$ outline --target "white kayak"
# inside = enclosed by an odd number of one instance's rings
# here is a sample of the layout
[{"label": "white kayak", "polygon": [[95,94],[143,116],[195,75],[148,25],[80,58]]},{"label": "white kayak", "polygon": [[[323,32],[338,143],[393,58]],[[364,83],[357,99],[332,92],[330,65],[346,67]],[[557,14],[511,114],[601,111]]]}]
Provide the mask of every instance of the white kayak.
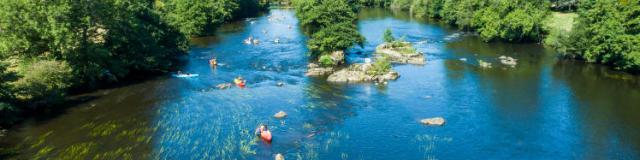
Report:
[{"label": "white kayak", "polygon": [[172,76],[179,78],[188,78],[195,77],[199,76],[199,74],[175,74]]}]

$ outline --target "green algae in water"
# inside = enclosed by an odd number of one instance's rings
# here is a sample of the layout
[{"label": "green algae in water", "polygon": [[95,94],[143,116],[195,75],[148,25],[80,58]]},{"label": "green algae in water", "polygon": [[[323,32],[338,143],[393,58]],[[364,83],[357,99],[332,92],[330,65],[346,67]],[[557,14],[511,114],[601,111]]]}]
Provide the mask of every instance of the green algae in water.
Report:
[{"label": "green algae in water", "polygon": [[93,127],[91,128],[93,128],[89,133],[90,136],[95,137],[104,136],[108,136],[115,132],[118,128],[119,130],[119,126],[116,122],[110,121]]}]

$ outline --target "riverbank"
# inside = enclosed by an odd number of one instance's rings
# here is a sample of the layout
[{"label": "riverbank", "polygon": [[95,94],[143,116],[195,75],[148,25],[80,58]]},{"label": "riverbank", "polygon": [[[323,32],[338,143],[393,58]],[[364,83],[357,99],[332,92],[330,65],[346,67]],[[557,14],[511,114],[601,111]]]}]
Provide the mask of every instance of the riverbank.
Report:
[{"label": "riverbank", "polygon": [[[22,117],[27,117],[34,112],[53,110],[55,106],[65,106],[66,96],[95,90],[99,88],[118,86],[174,72],[181,66],[189,46],[187,37],[212,34],[219,25],[235,20],[244,20],[244,17],[257,16],[267,8],[262,1],[249,1],[243,2],[232,0],[220,1],[226,5],[203,5],[209,1],[195,2],[204,7],[192,10],[180,10],[181,7],[195,5],[187,2],[169,0],[165,1],[121,3],[92,1],[87,3],[72,3],[68,2],[54,3],[35,3],[28,1],[5,4],[0,12],[7,14],[0,19],[3,22],[17,22],[12,24],[0,23],[1,32],[6,36],[0,36],[0,43],[7,47],[0,48],[0,52],[7,54],[0,55],[0,125],[9,126]],[[78,9],[68,10],[63,8],[86,8],[92,6],[101,6],[89,13],[87,9]],[[73,17],[89,17],[93,21],[83,21]],[[15,17],[35,17],[32,19],[14,20]],[[39,11],[34,11],[42,6],[52,6]],[[41,21],[41,19],[58,19],[60,21]],[[220,9],[220,7],[235,6],[231,8]],[[26,8],[27,10],[14,11],[19,8]],[[42,25],[27,25],[36,22]],[[62,22],[69,25],[59,26]],[[56,13],[54,18],[52,14],[45,13]]]}]

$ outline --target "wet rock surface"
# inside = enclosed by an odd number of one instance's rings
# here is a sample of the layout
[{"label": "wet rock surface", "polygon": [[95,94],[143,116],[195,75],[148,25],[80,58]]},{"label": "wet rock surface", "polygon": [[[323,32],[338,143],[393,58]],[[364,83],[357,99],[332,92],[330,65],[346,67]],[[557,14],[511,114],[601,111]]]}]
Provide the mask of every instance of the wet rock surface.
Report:
[{"label": "wet rock surface", "polygon": [[286,117],[287,115],[287,113],[283,111],[281,111],[277,112],[274,116],[274,118],[281,119]]},{"label": "wet rock surface", "polygon": [[411,64],[422,65],[426,63],[424,55],[422,53],[416,52],[409,42],[400,42],[404,44],[404,46],[402,47],[394,47],[389,43],[384,43],[376,47],[376,52],[378,56],[382,56],[384,55],[388,56],[390,61],[396,63]]},{"label": "wet rock surface", "polygon": [[323,67],[316,63],[310,63],[308,66],[307,72],[304,74],[307,76],[321,76],[328,75],[334,72],[335,71],[334,67]]},{"label": "wet rock surface", "polygon": [[369,70],[372,69],[372,64],[368,63],[364,64],[353,64],[332,74],[328,77],[327,81],[332,82],[344,82],[348,83],[367,82],[375,82],[373,81],[381,82],[398,79],[399,75],[396,71],[390,71],[384,74],[380,75],[372,75],[368,74]]},{"label": "wet rock surface", "polygon": [[422,119],[420,122],[425,125],[437,126],[441,126],[444,125],[445,121],[445,119],[441,117],[436,117],[432,118]]}]

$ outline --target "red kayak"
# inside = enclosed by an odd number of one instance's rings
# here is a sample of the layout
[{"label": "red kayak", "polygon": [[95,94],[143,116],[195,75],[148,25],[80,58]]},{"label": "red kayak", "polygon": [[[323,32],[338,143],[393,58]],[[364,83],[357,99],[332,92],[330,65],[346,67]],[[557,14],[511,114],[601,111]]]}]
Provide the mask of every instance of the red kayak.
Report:
[{"label": "red kayak", "polygon": [[235,79],[234,82],[238,87],[243,88],[245,87],[245,81],[240,79]]},{"label": "red kayak", "polygon": [[271,132],[269,131],[262,131],[260,134],[260,138],[263,140],[270,142],[271,142],[272,138]]}]

